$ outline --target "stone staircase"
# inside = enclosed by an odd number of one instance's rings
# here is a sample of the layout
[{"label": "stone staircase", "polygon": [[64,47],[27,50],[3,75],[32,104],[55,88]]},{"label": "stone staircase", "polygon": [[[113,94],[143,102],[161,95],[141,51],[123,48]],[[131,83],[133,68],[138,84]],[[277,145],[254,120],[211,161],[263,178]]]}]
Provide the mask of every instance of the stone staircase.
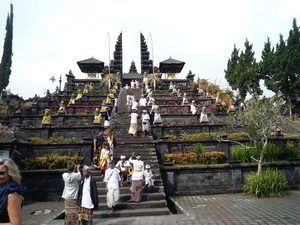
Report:
[{"label": "stone staircase", "polygon": [[[141,160],[143,160],[145,164],[150,164],[154,176],[155,184],[154,188],[144,188],[142,198],[142,202],[138,203],[128,203],[127,200],[129,200],[131,195],[130,190],[130,185],[124,181],[123,186],[120,190],[120,200],[113,214],[109,214],[109,210],[106,203],[106,193],[104,188],[104,184],[101,179],[99,170],[93,170],[92,173],[93,177],[97,180],[97,184],[99,195],[99,206],[98,210],[94,212],[94,218],[117,217],[144,216],[155,215],[167,215],[172,214],[168,208],[161,175],[156,153],[156,149],[151,136],[146,137],[142,137],[141,126],[141,120],[139,120],[139,129],[138,136],[134,137],[127,133],[130,125],[130,118],[127,113],[126,98],[125,90],[122,88],[119,94],[119,112],[117,116],[113,116],[111,123],[112,128],[118,144],[115,149],[114,154],[114,161],[118,161],[121,155],[125,155],[127,160],[133,152],[138,152],[142,155]],[[132,92],[138,99],[142,94],[141,90],[136,90]]]}]

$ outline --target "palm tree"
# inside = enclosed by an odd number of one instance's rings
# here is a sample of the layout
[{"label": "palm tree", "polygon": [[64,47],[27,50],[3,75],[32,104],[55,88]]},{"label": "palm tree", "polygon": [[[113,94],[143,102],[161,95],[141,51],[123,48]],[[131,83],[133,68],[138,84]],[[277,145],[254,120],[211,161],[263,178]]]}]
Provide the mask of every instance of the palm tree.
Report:
[{"label": "palm tree", "polygon": [[150,85],[151,86],[152,86],[155,91],[155,89],[158,83],[160,83],[161,79],[160,77],[162,76],[158,73],[153,73],[148,75],[147,74],[148,81]]},{"label": "palm tree", "polygon": [[118,78],[115,74],[109,74],[111,73],[107,74],[103,77],[102,82],[103,85],[109,88],[107,89],[110,90],[111,90],[111,89],[115,84],[116,82],[117,84]]}]

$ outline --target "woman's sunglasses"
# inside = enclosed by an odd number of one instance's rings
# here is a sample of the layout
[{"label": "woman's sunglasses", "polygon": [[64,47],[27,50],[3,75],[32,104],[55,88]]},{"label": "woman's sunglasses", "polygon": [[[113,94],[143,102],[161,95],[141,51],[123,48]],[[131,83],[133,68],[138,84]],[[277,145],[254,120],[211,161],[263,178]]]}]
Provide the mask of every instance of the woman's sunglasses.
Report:
[{"label": "woman's sunglasses", "polygon": [[0,175],[3,175],[8,172],[4,171],[0,171]]}]

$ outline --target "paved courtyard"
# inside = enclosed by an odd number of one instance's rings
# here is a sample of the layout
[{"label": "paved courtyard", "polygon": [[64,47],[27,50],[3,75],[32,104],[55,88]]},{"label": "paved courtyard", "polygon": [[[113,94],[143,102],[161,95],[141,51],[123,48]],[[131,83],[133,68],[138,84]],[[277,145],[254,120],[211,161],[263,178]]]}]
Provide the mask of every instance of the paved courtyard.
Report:
[{"label": "paved courtyard", "polygon": [[[242,193],[236,194],[208,195],[172,197],[173,200],[182,213],[165,216],[144,216],[138,217],[112,218],[94,219],[94,225],[178,225],[266,225],[300,225],[300,191],[290,191],[288,195],[284,197],[258,198],[251,197]],[[39,203],[28,204],[23,207],[23,225],[64,225],[64,219],[53,219],[64,211],[63,202],[37,202]],[[47,215],[31,215],[34,210],[49,209],[54,211]]]}]

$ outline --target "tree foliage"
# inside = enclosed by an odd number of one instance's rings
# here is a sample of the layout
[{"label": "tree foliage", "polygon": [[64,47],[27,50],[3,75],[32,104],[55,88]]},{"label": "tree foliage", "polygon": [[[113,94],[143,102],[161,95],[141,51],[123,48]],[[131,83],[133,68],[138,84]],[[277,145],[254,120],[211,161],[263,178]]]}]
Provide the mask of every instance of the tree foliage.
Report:
[{"label": "tree foliage", "polygon": [[227,68],[225,71],[225,77],[231,87],[235,90],[239,88],[242,100],[244,100],[245,96],[249,94],[256,99],[262,94],[259,83],[262,79],[267,88],[275,93],[281,93],[285,96],[285,100],[290,103],[294,103],[299,96],[300,92],[300,31],[296,19],[293,19],[292,28],[289,32],[288,38],[285,40],[282,34],[280,34],[278,43],[273,47],[268,36],[261,54],[261,60],[257,63],[254,57],[254,53],[252,50],[252,46],[247,39],[244,45],[246,49],[239,54],[239,50],[235,45],[230,58],[227,63]]},{"label": "tree foliage", "polygon": [[[258,173],[260,173],[265,151],[269,140],[276,133],[276,129],[280,128],[281,120],[281,115],[285,107],[281,99],[277,98],[257,100],[246,106],[243,111],[238,111],[229,115],[226,119],[226,123],[229,130],[242,131],[248,134],[248,138],[254,143],[254,147],[260,149],[260,153],[259,159],[257,159],[258,163]],[[258,146],[262,146],[261,148]]]},{"label": "tree foliage", "polygon": [[256,99],[262,94],[262,91],[259,84],[260,80],[260,76],[258,68],[258,64],[256,61],[255,56],[254,58],[255,53],[252,49],[253,45],[246,39],[244,46],[246,49],[239,54],[239,49],[237,49],[235,45],[230,58],[227,63],[227,68],[225,71],[225,77],[229,84],[234,90],[239,89],[241,100],[244,101],[248,93]]},{"label": "tree foliage", "polygon": [[0,93],[2,93],[2,90],[6,88],[7,87],[9,83],[9,79],[11,72],[12,58],[13,54],[12,50],[13,30],[13,6],[11,3],[10,8],[10,12],[7,17],[6,26],[6,35],[4,41],[3,52],[0,67]]}]

